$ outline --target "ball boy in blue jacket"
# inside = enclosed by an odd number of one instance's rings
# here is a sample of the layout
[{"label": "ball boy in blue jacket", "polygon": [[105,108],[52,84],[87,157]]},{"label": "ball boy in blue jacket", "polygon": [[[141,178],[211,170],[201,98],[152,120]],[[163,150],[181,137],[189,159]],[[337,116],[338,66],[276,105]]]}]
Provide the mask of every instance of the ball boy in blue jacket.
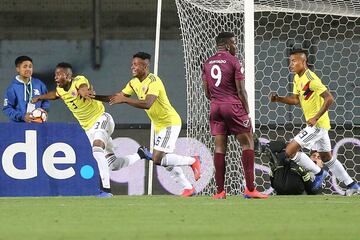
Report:
[{"label": "ball boy in blue jacket", "polygon": [[15,122],[31,122],[33,119],[31,115],[30,116],[31,111],[37,108],[42,108],[47,111],[49,107],[49,100],[40,101],[34,104],[31,101],[33,97],[41,95],[47,93],[47,88],[43,82],[36,78],[32,77],[33,71],[33,62],[31,58],[27,56],[19,56],[15,61],[16,70],[18,74],[14,78],[12,82],[7,89],[5,93],[3,106],[3,110],[4,114],[8,117],[10,121]]}]

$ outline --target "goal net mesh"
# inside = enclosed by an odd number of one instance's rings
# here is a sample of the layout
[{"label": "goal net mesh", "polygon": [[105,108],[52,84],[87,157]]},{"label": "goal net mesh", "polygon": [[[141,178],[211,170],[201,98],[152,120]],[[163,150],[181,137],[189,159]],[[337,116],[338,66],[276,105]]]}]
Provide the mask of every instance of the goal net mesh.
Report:
[{"label": "goal net mesh", "polygon": [[[277,92],[281,97],[292,93],[292,76],[288,68],[288,54],[292,48],[302,48],[309,51],[309,66],[323,81],[335,98],[335,102],[329,111],[332,128],[329,132],[334,153],[353,179],[360,181],[360,48],[360,2],[353,0],[344,1],[328,0],[277,0],[271,1],[255,0],[255,90],[246,90],[255,92],[255,131],[262,141],[277,140],[291,140],[306,124],[301,109],[297,106],[269,103],[268,96],[270,92]],[[187,136],[202,141],[212,153],[214,149],[214,140],[210,134],[209,119],[209,102],[202,91],[201,68],[203,62],[216,52],[215,38],[220,31],[233,31],[237,37],[240,58],[244,57],[244,2],[240,0],[176,0],[182,35],[186,72],[187,90]],[[241,164],[241,149],[235,138],[229,137],[226,165],[225,188],[229,195],[241,195],[245,186]],[[256,183],[258,190],[271,193],[268,161],[263,157],[256,157],[255,162]],[[343,194],[344,185],[331,176],[326,181],[324,194]],[[217,189],[213,178],[200,194],[213,194]]]}]

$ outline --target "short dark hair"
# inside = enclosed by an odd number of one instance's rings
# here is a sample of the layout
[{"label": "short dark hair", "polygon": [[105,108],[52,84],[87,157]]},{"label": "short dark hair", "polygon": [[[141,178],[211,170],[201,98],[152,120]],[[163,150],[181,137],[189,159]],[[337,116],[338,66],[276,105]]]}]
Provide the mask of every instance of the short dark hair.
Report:
[{"label": "short dark hair", "polygon": [[292,56],[290,55],[300,54],[304,54],[305,56],[305,61],[307,65],[308,63],[308,53],[307,51],[303,49],[298,49],[294,48],[290,50],[290,54],[288,55]]},{"label": "short dark hair", "polygon": [[318,152],[317,150],[310,150],[310,155],[311,155]]},{"label": "short dark hair", "polygon": [[56,66],[56,68],[62,68],[69,69],[73,70],[72,65],[70,63],[64,62],[60,62],[62,63],[58,63]]},{"label": "short dark hair", "polygon": [[232,32],[220,32],[216,38],[215,39],[217,46],[226,44],[230,38],[235,37],[235,34]]},{"label": "short dark hair", "polygon": [[308,56],[308,52],[306,50],[302,49],[291,49],[290,51],[290,55],[299,54],[305,54],[306,58]]},{"label": "short dark hair", "polygon": [[151,55],[147,53],[143,52],[139,52],[135,54],[134,53],[133,58],[140,58],[144,60],[148,59],[149,60],[151,59]]},{"label": "short dark hair", "polygon": [[33,62],[33,61],[30,57],[26,56],[20,56],[16,58],[15,61],[15,65],[16,67],[22,63],[22,62],[27,61]]}]

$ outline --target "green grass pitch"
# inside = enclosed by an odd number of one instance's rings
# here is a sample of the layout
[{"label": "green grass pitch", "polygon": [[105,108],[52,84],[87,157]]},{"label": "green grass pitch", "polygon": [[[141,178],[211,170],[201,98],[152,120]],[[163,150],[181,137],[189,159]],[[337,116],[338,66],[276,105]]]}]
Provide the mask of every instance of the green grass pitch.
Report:
[{"label": "green grass pitch", "polygon": [[116,196],[110,199],[100,199],[93,197],[53,197],[31,198],[0,198],[0,239],[13,240],[49,239],[53,240],[64,239],[95,239],[99,240],[112,239],[218,239],[264,239],[268,240],[279,239],[299,239],[303,240],[360,239],[360,197],[323,196],[289,196],[285,197],[275,196],[265,200],[245,199],[239,196],[232,196],[225,200],[213,200],[208,197],[200,196],[189,198],[183,198],[172,196]]}]

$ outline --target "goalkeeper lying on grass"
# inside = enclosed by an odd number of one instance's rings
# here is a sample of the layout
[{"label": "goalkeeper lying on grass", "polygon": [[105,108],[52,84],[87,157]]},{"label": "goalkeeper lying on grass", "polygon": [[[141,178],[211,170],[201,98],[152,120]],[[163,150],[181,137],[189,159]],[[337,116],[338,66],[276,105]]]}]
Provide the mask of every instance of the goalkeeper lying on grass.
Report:
[{"label": "goalkeeper lying on grass", "polygon": [[[265,157],[269,159],[269,162],[271,170],[270,177],[271,185],[274,189],[278,195],[298,195],[306,193],[307,194],[316,194],[320,192],[321,188],[315,188],[313,181],[314,177],[311,173],[300,166],[293,161],[289,161],[285,156],[286,143],[282,141],[272,141],[268,144],[259,144],[258,153],[264,153]],[[320,158],[319,154],[315,150],[309,157],[321,168],[323,167],[323,163]]]}]

